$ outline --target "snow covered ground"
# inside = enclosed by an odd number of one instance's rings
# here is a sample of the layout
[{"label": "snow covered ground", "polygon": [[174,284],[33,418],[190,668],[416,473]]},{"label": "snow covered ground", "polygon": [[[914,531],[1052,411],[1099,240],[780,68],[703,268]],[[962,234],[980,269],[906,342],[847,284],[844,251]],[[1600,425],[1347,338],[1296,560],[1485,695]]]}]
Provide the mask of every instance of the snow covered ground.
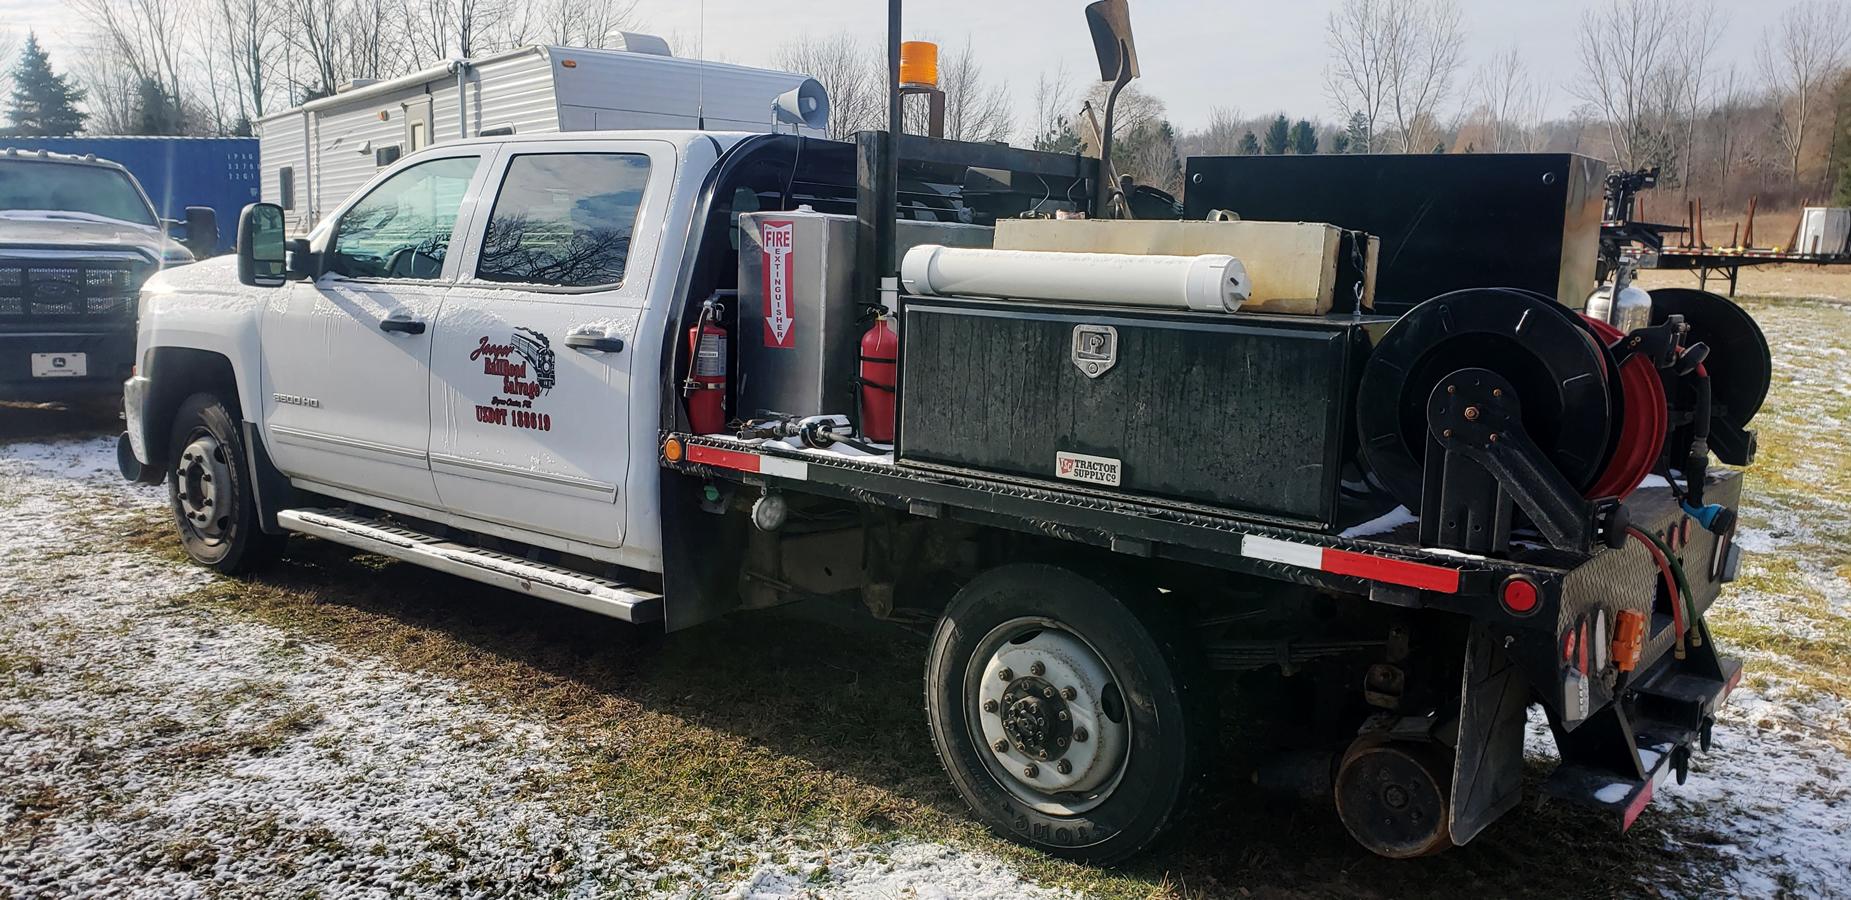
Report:
[{"label": "snow covered ground", "polygon": [[262,623],[224,618],[209,607],[169,602],[213,576],[118,540],[124,524],[162,508],[161,489],[125,485],[114,472],[112,439],[0,445],[0,831],[0,894],[106,897],[275,896],[501,896],[966,897],[1046,896],[987,855],[916,840],[843,848],[814,833],[714,841],[709,849],[667,861],[608,841],[611,823],[551,779],[568,765],[545,727],[502,711],[459,682],[404,672]]}]

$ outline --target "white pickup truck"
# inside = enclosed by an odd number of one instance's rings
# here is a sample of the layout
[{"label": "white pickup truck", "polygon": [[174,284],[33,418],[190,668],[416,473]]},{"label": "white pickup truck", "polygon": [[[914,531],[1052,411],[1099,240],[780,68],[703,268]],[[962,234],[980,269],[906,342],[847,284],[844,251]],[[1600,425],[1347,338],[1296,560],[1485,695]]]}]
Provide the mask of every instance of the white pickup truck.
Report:
[{"label": "white pickup truck", "polygon": [[[240,219],[237,256],[159,273],[144,288],[119,461],[126,478],[168,485],[179,534],[191,558],[225,572],[253,570],[295,532],[655,627],[675,630],[733,611],[815,596],[858,601],[876,615],[937,624],[926,665],[926,714],[941,761],[967,803],[997,833],[1061,856],[1110,863],[1143,851],[1174,825],[1216,761],[1223,679],[1253,671],[1287,718],[1255,781],[1325,799],[1353,836],[1379,855],[1415,857],[1467,842],[1521,799],[1527,706],[1547,711],[1563,758],[1542,789],[1631,823],[1669,772],[1684,773],[1742,667],[1718,653],[1700,618],[1736,571],[1732,513],[1699,523],[1662,480],[1617,501],[1582,497],[1548,459],[1486,473],[1408,462],[1413,488],[1442,477],[1508,529],[1514,511],[1549,526],[1518,541],[1436,536],[1356,471],[1362,364],[1421,337],[1430,312],[1485,310],[1560,333],[1553,348],[1600,379],[1599,348],[1551,298],[1510,290],[1449,293],[1397,318],[1324,305],[1300,314],[1074,304],[1055,298],[883,297],[876,287],[901,228],[952,230],[1099,209],[1096,159],[912,137],[897,141],[897,192],[879,186],[888,142],[864,133],[854,145],[784,134],[591,133],[458,141],[418,152],[390,167],[301,238],[284,238],[282,209],[254,203]],[[1304,252],[1256,251],[1249,263],[1300,262],[1329,300],[1344,260],[1333,227]],[[885,299],[906,321],[897,351],[855,314]],[[1710,471],[1702,496],[1726,513],[1740,500],[1739,472]],[[1495,372],[1468,370],[1485,409],[1516,408]],[[1134,214],[1175,220],[1176,202],[1138,187],[1124,201]],[[884,389],[898,433],[869,438]],[[754,398],[803,394],[808,400],[768,416]],[[1482,455],[1519,444],[1461,430]],[[1526,185],[1551,158],[1511,163]],[[1440,402],[1428,417],[1480,414]],[[1198,174],[1188,190],[1227,188]]]}]

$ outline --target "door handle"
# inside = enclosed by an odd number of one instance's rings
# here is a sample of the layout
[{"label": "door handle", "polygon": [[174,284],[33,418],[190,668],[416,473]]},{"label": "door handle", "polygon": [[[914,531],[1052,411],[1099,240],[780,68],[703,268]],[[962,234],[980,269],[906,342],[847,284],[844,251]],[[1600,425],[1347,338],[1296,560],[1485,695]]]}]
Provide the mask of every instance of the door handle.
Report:
[{"label": "door handle", "polygon": [[423,321],[405,318],[385,318],[380,321],[378,327],[384,332],[416,335],[424,333],[426,326]]},{"label": "door handle", "polygon": [[624,341],[620,338],[588,333],[571,333],[566,336],[565,341],[567,347],[583,351],[587,350],[609,352],[621,352],[625,346]]}]

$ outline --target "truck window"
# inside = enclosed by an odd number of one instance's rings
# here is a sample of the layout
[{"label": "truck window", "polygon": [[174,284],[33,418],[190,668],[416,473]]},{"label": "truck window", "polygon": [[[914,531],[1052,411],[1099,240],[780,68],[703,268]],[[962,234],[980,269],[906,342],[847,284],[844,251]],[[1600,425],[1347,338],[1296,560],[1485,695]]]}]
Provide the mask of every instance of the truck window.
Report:
[{"label": "truck window", "polygon": [[527,154],[511,159],[489,221],[477,273],[483,280],[570,287],[609,286],[622,282],[632,233],[651,166],[645,154]]},{"label": "truck window", "polygon": [[424,279],[438,279],[463,197],[480,160],[477,156],[436,159],[420,163],[392,175],[345,212],[336,223],[330,263],[332,271],[351,277],[378,277]]},{"label": "truck window", "polygon": [[154,212],[126,171],[98,165],[20,160],[0,161],[0,211],[28,210],[52,213],[75,213],[152,226],[156,224]]}]

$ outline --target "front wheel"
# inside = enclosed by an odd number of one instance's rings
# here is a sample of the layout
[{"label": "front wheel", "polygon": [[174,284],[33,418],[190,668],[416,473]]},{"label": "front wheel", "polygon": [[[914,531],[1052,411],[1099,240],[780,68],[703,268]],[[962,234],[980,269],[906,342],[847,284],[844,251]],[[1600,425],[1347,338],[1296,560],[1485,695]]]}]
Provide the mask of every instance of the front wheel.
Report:
[{"label": "front wheel", "polygon": [[248,572],[275,557],[281,548],[283,537],[262,532],[243,440],[230,406],[214,395],[202,393],[189,396],[178,408],[170,437],[167,475],[170,501],[184,550],[194,561],[229,575]]},{"label": "front wheel", "polygon": [[1063,857],[1099,864],[1119,862],[1153,845],[1181,815],[1213,750],[1213,695],[1170,602],[1153,591],[1122,598],[1100,582],[1056,566],[1023,564],[994,569],[972,581],[950,603],[937,629],[928,661],[926,699],[931,729],[940,758],[962,796],[985,823],[999,835]]}]

